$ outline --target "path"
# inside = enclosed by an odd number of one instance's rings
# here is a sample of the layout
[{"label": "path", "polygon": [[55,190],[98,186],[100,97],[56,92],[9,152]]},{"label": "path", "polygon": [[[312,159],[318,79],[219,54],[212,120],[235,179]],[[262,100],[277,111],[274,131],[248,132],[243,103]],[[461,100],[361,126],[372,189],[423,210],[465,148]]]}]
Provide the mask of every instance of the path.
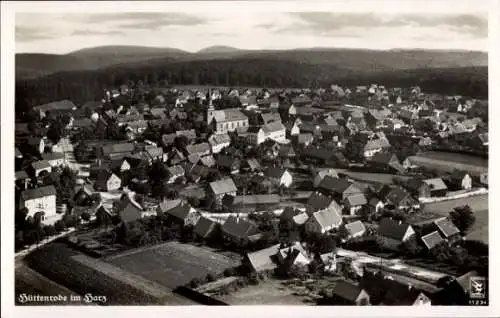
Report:
[{"label": "path", "polygon": [[82,164],[77,162],[74,156],[74,148],[69,138],[66,137],[61,139],[59,143],[63,151],[65,164],[72,170],[77,172],[79,176],[85,177],[89,175],[88,168],[91,166],[88,164]]}]

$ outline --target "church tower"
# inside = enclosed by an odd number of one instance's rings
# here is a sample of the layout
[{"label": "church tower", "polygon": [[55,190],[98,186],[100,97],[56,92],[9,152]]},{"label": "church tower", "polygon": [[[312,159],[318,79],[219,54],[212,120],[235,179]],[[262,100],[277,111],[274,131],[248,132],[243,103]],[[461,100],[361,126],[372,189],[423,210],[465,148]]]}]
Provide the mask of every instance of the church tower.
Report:
[{"label": "church tower", "polygon": [[215,115],[215,109],[213,105],[212,96],[212,92],[210,88],[208,91],[208,96],[209,103],[207,111],[207,123],[209,126],[212,122]]}]

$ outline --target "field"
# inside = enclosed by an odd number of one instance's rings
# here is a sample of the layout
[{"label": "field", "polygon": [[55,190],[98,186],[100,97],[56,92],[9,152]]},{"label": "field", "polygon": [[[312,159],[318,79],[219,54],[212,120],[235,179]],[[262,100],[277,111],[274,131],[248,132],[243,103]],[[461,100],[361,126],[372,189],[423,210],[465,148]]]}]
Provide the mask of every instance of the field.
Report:
[{"label": "field", "polygon": [[[190,302],[172,294],[168,288],[159,288],[152,283],[123,271],[99,260],[91,258],[70,248],[66,244],[57,242],[49,244],[31,253],[26,259],[29,266],[47,278],[80,294],[90,293],[107,297],[106,305],[158,304]],[[140,289],[148,284],[149,289]]]},{"label": "field", "polygon": [[476,221],[467,237],[470,239],[483,241],[484,243],[488,243],[488,195],[479,195],[481,196],[476,196],[465,198],[427,204],[424,205],[424,211],[431,212],[445,216],[456,207],[467,205],[469,205],[476,215]]},{"label": "field", "polygon": [[170,242],[150,247],[137,249],[107,258],[106,261],[122,269],[150,280],[172,289],[185,284],[195,278],[200,278],[205,277],[208,273],[217,274],[222,273],[225,269],[238,266],[239,262],[206,249],[187,244],[183,244],[175,242]]},{"label": "field", "polygon": [[345,169],[334,169],[339,173],[344,174],[355,180],[360,181],[369,182],[374,183],[372,182],[387,184],[394,184],[394,178],[403,179],[401,180],[408,179],[408,177],[404,177],[392,174],[382,173],[376,173],[364,172],[352,171]]},{"label": "field", "polygon": [[282,284],[282,282],[274,279],[268,279],[254,286],[250,285],[231,293],[227,295],[217,296],[218,299],[231,305],[306,305],[311,299],[307,296],[300,296],[292,289]]},{"label": "field", "polygon": [[473,176],[478,176],[482,173],[488,171],[488,160],[483,158],[463,154],[440,152],[428,152],[409,157],[413,164],[426,167],[430,169],[434,169],[446,172],[451,172],[456,169],[467,171]]}]

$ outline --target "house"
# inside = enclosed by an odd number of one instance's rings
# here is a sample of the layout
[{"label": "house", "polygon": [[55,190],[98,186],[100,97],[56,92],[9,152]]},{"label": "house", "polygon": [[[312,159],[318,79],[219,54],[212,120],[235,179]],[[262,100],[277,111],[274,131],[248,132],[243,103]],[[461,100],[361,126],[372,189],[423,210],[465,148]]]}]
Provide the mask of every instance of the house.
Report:
[{"label": "house", "polygon": [[385,172],[396,173],[403,173],[405,170],[399,161],[399,160],[395,154],[388,152],[378,152],[373,155],[373,157],[368,161],[368,165],[373,169]]},{"label": "house", "polygon": [[165,212],[174,208],[183,203],[183,200],[179,199],[169,200],[165,199],[161,201],[160,202],[156,210],[158,216]]},{"label": "house", "polygon": [[433,222],[435,226],[435,227],[440,234],[448,243],[452,244],[456,242],[461,240],[461,236],[460,231],[450,220],[446,218],[441,218],[443,219],[436,220]]},{"label": "house", "polygon": [[305,266],[309,265],[311,261],[309,258],[307,253],[299,242],[295,242],[292,246],[279,249],[277,254],[277,258],[279,263],[288,265],[289,266]]},{"label": "house", "polygon": [[78,205],[88,205],[92,201],[91,197],[95,192],[95,190],[93,186],[89,184],[84,184],[86,185],[79,186],[77,190],[75,190],[75,194],[73,198],[73,201]]},{"label": "house", "polygon": [[267,139],[271,139],[277,142],[282,143],[286,142],[286,129],[284,125],[280,122],[271,122],[267,124],[262,126],[262,129],[265,135],[266,140]]},{"label": "house", "polygon": [[44,224],[53,224],[59,219],[56,210],[56,190],[54,186],[50,185],[50,186],[41,187],[22,191],[20,195],[19,208],[20,209],[26,208],[28,210],[27,217],[33,217],[39,212],[43,212],[43,215],[41,217],[41,222]]},{"label": "house", "polygon": [[245,256],[244,262],[250,270],[255,272],[270,271],[277,269],[278,261],[277,257],[280,249],[280,244],[276,244],[269,247],[261,250],[249,253]]},{"label": "house", "polygon": [[227,134],[215,134],[211,136],[210,136],[208,140],[209,143],[213,154],[216,154],[220,152],[225,148],[229,146],[231,142],[230,136]]},{"label": "house", "polygon": [[138,203],[131,197],[130,193],[122,195],[120,201],[116,202],[114,208],[116,214],[120,216],[121,220],[125,223],[136,221],[142,218],[143,214],[143,210],[142,206]]},{"label": "house", "polygon": [[[419,194],[423,197],[445,197],[448,191],[448,188],[444,182],[441,178],[433,178],[431,179],[423,180],[423,184],[419,187]],[[428,191],[425,187],[425,184],[428,188]]]},{"label": "house", "polygon": [[182,130],[176,131],[176,137],[179,137],[184,136],[189,140],[187,141],[191,142],[196,139],[196,131],[193,129],[189,130]]},{"label": "house", "polygon": [[107,192],[117,190],[121,187],[121,179],[116,175],[112,172],[108,170],[101,170],[101,171],[97,176],[97,178],[94,184],[95,189],[98,191]]},{"label": "house", "polygon": [[137,120],[133,121],[130,121],[125,124],[125,127],[126,131],[129,131],[133,133],[134,134],[142,134],[148,127],[148,122],[144,120]]},{"label": "house", "polygon": [[317,188],[323,179],[327,176],[329,176],[333,178],[339,178],[339,177],[336,171],[332,168],[327,168],[329,169],[320,169],[316,172],[313,183],[314,187]]},{"label": "house", "polygon": [[334,251],[326,253],[320,255],[321,266],[323,267],[323,271],[326,273],[335,274],[337,271],[337,259],[336,255]]},{"label": "house", "polygon": [[287,144],[288,145],[282,145],[279,150],[278,152],[278,156],[282,158],[287,159],[295,157],[296,155],[294,148],[291,145]]},{"label": "house", "polygon": [[393,250],[397,250],[401,244],[405,242],[414,236],[415,232],[412,226],[408,224],[404,223],[400,221],[396,221],[389,218],[384,218],[380,221],[377,233],[378,231],[378,236],[382,239],[383,245],[387,248]]},{"label": "house", "polygon": [[311,145],[314,140],[314,137],[312,133],[299,133],[301,134],[294,135],[293,141],[298,145],[302,145],[307,147],[307,146]]},{"label": "house", "polygon": [[216,162],[213,156],[211,155],[207,155],[209,156],[204,156],[200,158],[199,163],[204,166],[210,168],[216,165]]},{"label": "house", "polygon": [[345,179],[338,178],[334,178],[330,176],[325,176],[318,186],[318,190],[326,194],[330,194],[339,199],[339,200],[343,200],[349,196],[355,194],[362,193],[362,191],[349,181]]},{"label": "house", "polygon": [[65,161],[65,155],[62,153],[57,152],[53,152],[51,153],[46,153],[42,154],[42,159],[48,161],[52,168],[53,167],[58,167],[64,165]]},{"label": "house", "polygon": [[166,182],[170,184],[173,183],[179,178],[181,178],[185,175],[185,171],[184,168],[180,165],[175,165],[167,168],[169,174],[169,178]]},{"label": "house", "polygon": [[28,188],[29,184],[31,181],[31,179],[26,172],[27,171],[21,170],[15,172],[15,180],[16,188],[22,190],[24,190]]},{"label": "house", "polygon": [[272,182],[278,186],[281,186],[290,187],[293,181],[293,178],[291,174],[288,170],[279,168],[280,167],[270,167],[264,171],[264,175],[272,181]]},{"label": "house", "polygon": [[217,160],[216,163],[217,168],[221,171],[226,172],[231,174],[235,174],[239,173],[240,168],[240,164],[239,160],[227,155],[219,155]]},{"label": "house", "polygon": [[34,111],[40,114],[41,119],[49,113],[53,115],[62,114],[68,114],[76,110],[77,108],[75,104],[72,101],[68,100],[59,100],[61,101],[56,101],[41,105],[35,106],[31,109]]},{"label": "house", "polygon": [[335,287],[333,289],[332,293],[335,305],[354,305],[358,306],[365,305],[370,305],[370,297],[368,293],[357,285],[351,283],[344,280],[336,281]]},{"label": "house", "polygon": [[399,187],[393,187],[384,197],[386,207],[387,206],[392,205],[394,208],[402,210],[408,209],[413,207],[418,208],[420,203],[413,198],[412,198],[411,194]]},{"label": "house", "polygon": [[219,227],[219,223],[216,222],[209,219],[205,217],[200,217],[196,224],[194,228],[194,232],[197,237],[204,240],[209,240],[215,237],[218,231]]},{"label": "house", "polygon": [[176,148],[172,148],[167,154],[167,163],[170,165],[176,165],[181,163],[185,161],[186,160],[186,156],[179,150]]},{"label": "house", "polygon": [[344,208],[351,216],[356,215],[356,212],[360,210],[362,207],[368,203],[364,194],[362,193],[355,193],[357,194],[350,195],[346,197],[343,201]]},{"label": "house", "polygon": [[359,220],[358,221],[352,222],[345,225],[345,227],[349,235],[348,237],[349,239],[357,237],[364,235],[366,231],[366,227],[365,227],[363,222]]},{"label": "house", "polygon": [[49,174],[52,172],[52,167],[47,160],[39,160],[41,161],[36,161],[31,164],[31,169],[34,174],[34,177],[38,177],[42,172]]},{"label": "house", "polygon": [[281,118],[279,114],[280,113],[261,113],[259,122],[260,120],[261,125],[266,125],[273,122],[277,122],[281,123]]},{"label": "house", "polygon": [[380,305],[387,306],[431,306],[431,301],[429,297],[422,292],[415,288],[410,285],[406,284],[400,283],[394,280],[388,280],[390,283],[388,288],[384,296]]},{"label": "house", "polygon": [[27,142],[28,145],[33,149],[40,154],[43,154],[45,150],[45,142],[44,138],[36,137],[28,137]]},{"label": "house", "polygon": [[164,153],[162,148],[152,145],[146,145],[144,151],[148,156],[149,158],[148,162],[151,164],[154,161],[164,161]]},{"label": "house", "polygon": [[384,119],[385,120],[391,113],[390,111],[386,109],[380,110],[373,109],[369,109],[367,113],[365,114],[365,118],[368,125],[375,128],[378,127],[383,126]]},{"label": "house", "polygon": [[190,205],[186,203],[182,203],[171,209],[164,212],[167,216],[168,220],[170,220],[183,226],[195,226],[201,216],[199,212]]},{"label": "house", "polygon": [[257,227],[252,223],[241,218],[231,215],[225,221],[221,228],[222,235],[224,239],[232,242],[238,244],[251,240],[259,233]]},{"label": "house", "polygon": [[381,200],[375,197],[374,197],[370,199],[368,203],[368,207],[371,213],[377,213],[382,209],[383,209],[385,205],[384,204]]},{"label": "house", "polygon": [[478,138],[480,143],[484,146],[488,146],[488,133],[481,133],[483,134],[478,134]]},{"label": "house", "polygon": [[336,209],[337,213],[342,214],[342,209],[333,198],[318,191],[311,194],[307,201],[305,205],[306,209],[306,213],[310,215],[315,212],[331,208]]},{"label": "house", "polygon": [[288,124],[285,125],[286,129],[286,134],[288,138],[293,137],[291,136],[296,136],[300,134],[300,122],[301,121],[297,120],[292,123]]},{"label": "house", "polygon": [[365,158],[369,158],[373,157],[376,153],[389,149],[391,146],[387,138],[376,138],[378,139],[374,139],[368,140],[364,147],[363,152]]},{"label": "house", "polygon": [[433,143],[432,139],[429,137],[424,137],[420,138],[420,139],[418,143],[418,146],[422,147],[431,146]]},{"label": "house", "polygon": [[259,145],[265,141],[266,139],[266,133],[265,133],[263,128],[256,126],[251,126],[253,127],[249,127],[246,133],[246,137],[249,143],[250,144],[255,145]]},{"label": "house", "polygon": [[290,106],[289,115],[291,116],[295,116],[295,118],[298,118],[302,120],[309,121],[315,121],[319,119],[320,117],[325,111],[326,110],[318,108],[310,107],[295,107],[293,104],[291,108]]},{"label": "house", "polygon": [[276,194],[259,194],[255,195],[249,195],[235,196],[232,201],[232,207],[235,209],[239,209],[247,207],[252,209],[253,211],[268,210],[275,206],[279,205],[280,201],[280,196]]},{"label": "house", "polygon": [[115,159],[122,158],[128,155],[132,154],[135,149],[134,143],[112,143],[107,145],[97,146],[96,149],[96,154],[97,158],[102,159],[106,159],[110,160]]},{"label": "house", "polygon": [[472,180],[470,176],[467,172],[456,169],[452,172],[452,173],[450,177],[450,182],[452,186],[456,189],[462,189],[467,190],[471,189],[472,185]]},{"label": "house", "polygon": [[193,155],[197,155],[200,157],[207,155],[211,154],[210,153],[211,148],[209,143],[198,143],[200,144],[195,144],[186,146],[186,152],[188,156]]},{"label": "house", "polygon": [[216,134],[225,134],[229,132],[235,131],[238,127],[249,127],[248,118],[245,114],[243,114],[238,108],[220,110],[216,110],[211,104],[207,110],[207,124],[213,127]]},{"label": "house", "polygon": [[484,185],[488,186],[488,173],[486,172],[484,172],[480,174],[480,183]]},{"label": "house", "polygon": [[438,231],[434,231],[430,233],[421,237],[422,242],[423,242],[427,249],[427,250],[431,250],[436,246],[445,241]]},{"label": "house", "polygon": [[226,178],[216,181],[212,182],[209,184],[210,190],[211,195],[215,198],[218,203],[220,203],[225,195],[236,196],[237,190],[233,180],[230,178]]},{"label": "house", "polygon": [[174,145],[175,139],[178,136],[174,133],[170,133],[172,134],[166,134],[162,135],[161,142],[162,146],[166,149]]},{"label": "house", "polygon": [[316,212],[314,212],[304,224],[306,232],[311,233],[324,233],[339,227],[342,223],[342,219],[341,214],[338,213],[335,208],[329,208]]},{"label": "house", "polygon": [[260,164],[257,159],[253,158],[254,159],[248,159],[243,161],[243,163],[241,167],[243,170],[251,172],[255,172],[261,170],[261,168]]}]

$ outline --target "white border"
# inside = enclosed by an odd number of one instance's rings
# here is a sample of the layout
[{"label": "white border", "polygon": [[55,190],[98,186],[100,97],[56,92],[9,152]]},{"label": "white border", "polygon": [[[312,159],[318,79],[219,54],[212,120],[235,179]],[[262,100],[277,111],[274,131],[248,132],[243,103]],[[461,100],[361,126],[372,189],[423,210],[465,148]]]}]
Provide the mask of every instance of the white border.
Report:
[{"label": "white border", "polygon": [[[13,229],[14,219],[13,212],[14,200],[12,182],[14,178],[13,162],[14,100],[14,12],[92,12],[143,11],[201,11],[205,12],[235,9],[251,11],[340,11],[349,12],[364,11],[407,12],[465,12],[488,11],[490,27],[489,71],[490,77],[490,115],[491,121],[490,136],[490,162],[500,162],[496,150],[496,136],[500,136],[494,121],[499,113],[500,96],[496,84],[500,82],[499,50],[500,32],[500,15],[498,0],[482,1],[457,0],[453,1],[441,0],[430,1],[402,0],[349,0],[338,0],[334,1],[317,1],[231,2],[227,1],[211,2],[142,2],[76,2],[1,2],[1,77],[1,111],[2,179],[1,212],[2,236],[1,240],[2,270],[2,317],[62,317],[70,315],[75,318],[93,315],[116,314],[122,317],[136,317],[139,311],[147,310],[149,317],[170,315],[176,317],[216,316],[221,317],[255,317],[259,316],[314,317],[371,316],[389,317],[396,316],[440,316],[457,317],[496,316],[500,313],[494,299],[500,299],[497,282],[499,278],[494,269],[499,267],[499,232],[494,230],[493,225],[498,223],[497,213],[490,213],[489,222],[490,260],[490,307],[434,307],[426,308],[412,307],[408,308],[400,307],[326,307],[247,306],[216,308],[210,307],[125,307],[14,307]],[[496,169],[490,169],[490,193],[496,193],[498,176]],[[498,204],[491,199],[489,211],[494,211]]]}]

